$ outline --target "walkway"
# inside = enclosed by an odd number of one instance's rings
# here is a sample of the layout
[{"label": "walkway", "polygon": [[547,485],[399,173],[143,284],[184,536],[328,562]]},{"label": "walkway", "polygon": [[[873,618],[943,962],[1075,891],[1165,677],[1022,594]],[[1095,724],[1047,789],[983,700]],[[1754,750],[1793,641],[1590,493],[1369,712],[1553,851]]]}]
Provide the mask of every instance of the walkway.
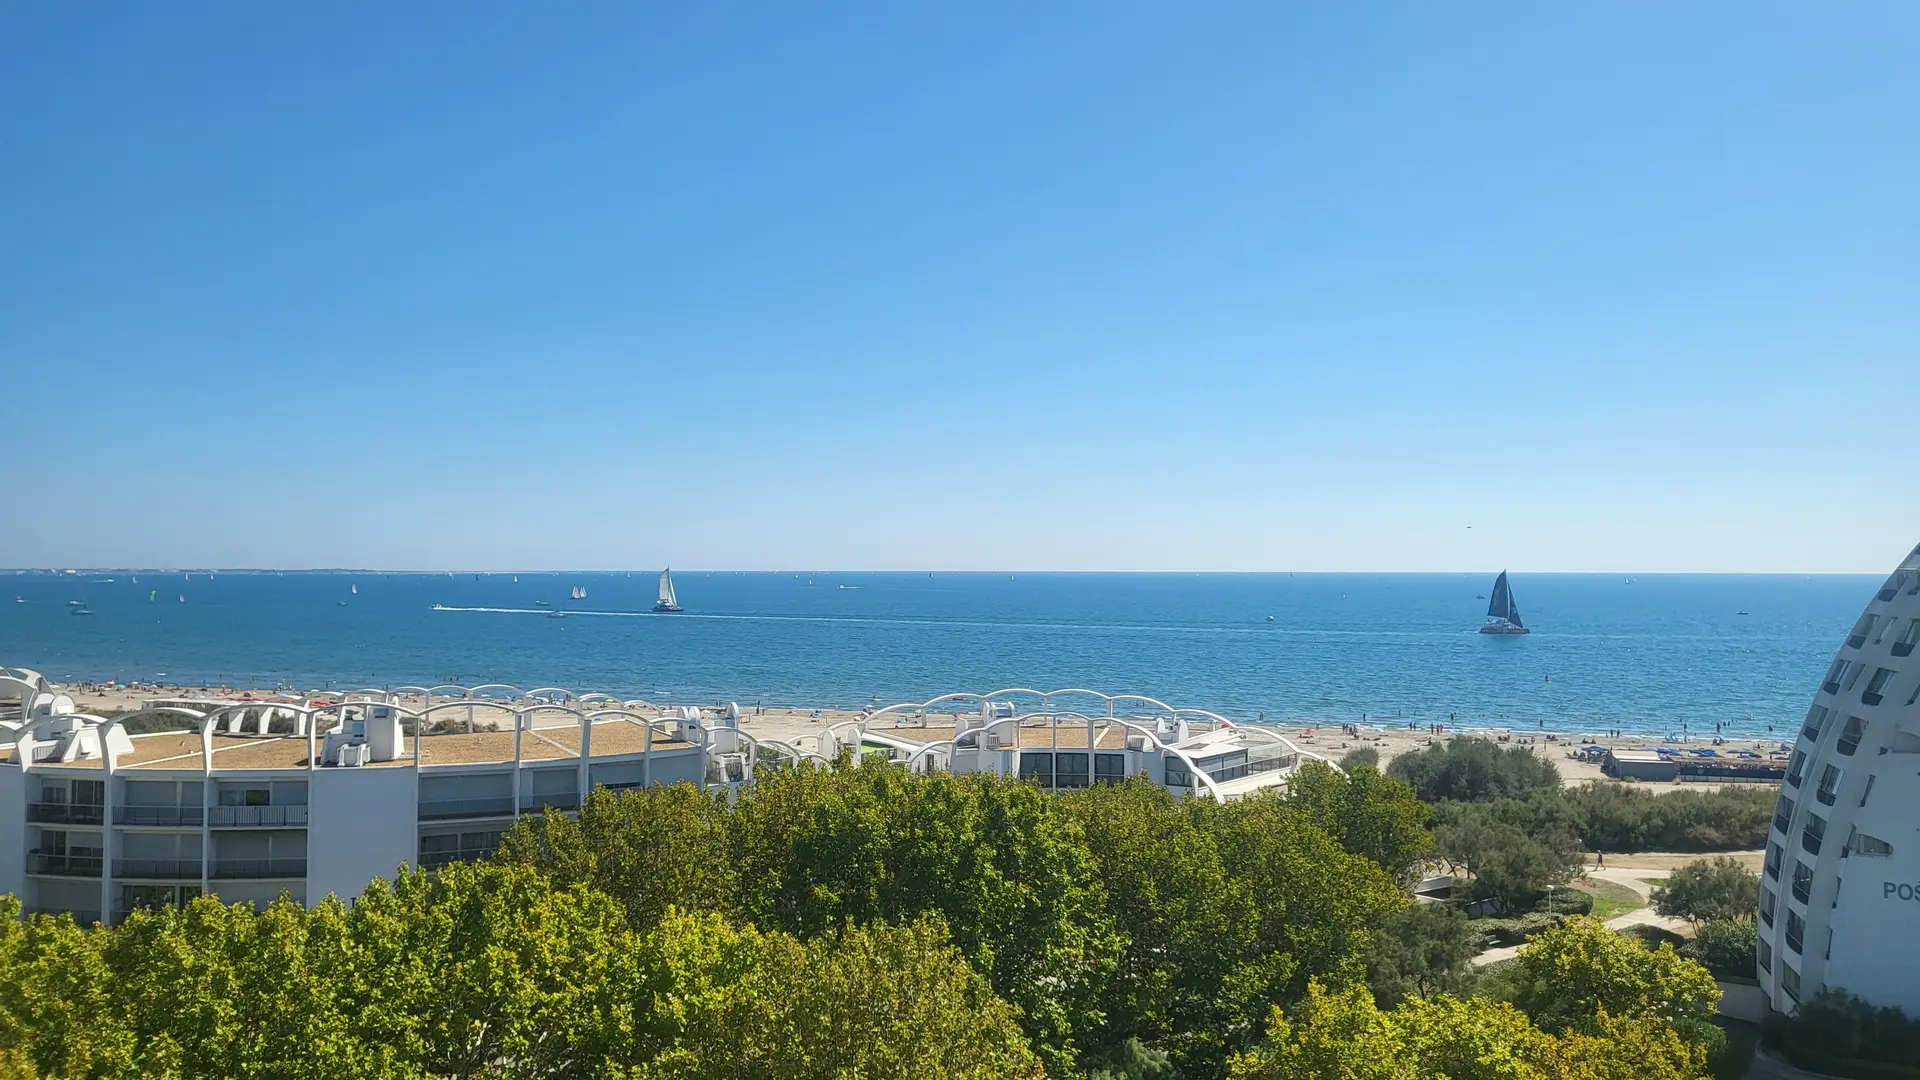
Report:
[{"label": "walkway", "polygon": [[[1636,893],[1644,902],[1651,903],[1652,886],[1647,879],[1666,877],[1670,871],[1662,869],[1608,867],[1587,869],[1586,878],[1607,882],[1625,887]],[[1612,919],[1603,924],[1609,929],[1619,931],[1635,925],[1649,925],[1675,932],[1680,931],[1688,925],[1682,920],[1660,916],[1648,905]],[[1514,957],[1522,946],[1510,946],[1486,950],[1472,959],[1474,966],[1484,966]]]}]

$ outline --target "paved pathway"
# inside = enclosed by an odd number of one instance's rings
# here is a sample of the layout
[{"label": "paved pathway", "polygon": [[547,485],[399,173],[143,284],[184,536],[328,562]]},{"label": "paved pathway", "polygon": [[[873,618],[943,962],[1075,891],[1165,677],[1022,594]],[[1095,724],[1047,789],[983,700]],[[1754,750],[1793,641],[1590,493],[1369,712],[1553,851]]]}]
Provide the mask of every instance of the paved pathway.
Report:
[{"label": "paved pathway", "polygon": [[[1637,868],[1588,868],[1586,878],[1623,886],[1635,892],[1644,901],[1650,901],[1652,887],[1647,878],[1665,878],[1670,872],[1666,870]],[[1636,925],[1650,925],[1677,932],[1686,926],[1685,921],[1659,916],[1649,905],[1607,921],[1605,927],[1617,931]],[[1522,946],[1511,946],[1486,950],[1475,957],[1472,962],[1475,966],[1483,966],[1512,958]]]}]

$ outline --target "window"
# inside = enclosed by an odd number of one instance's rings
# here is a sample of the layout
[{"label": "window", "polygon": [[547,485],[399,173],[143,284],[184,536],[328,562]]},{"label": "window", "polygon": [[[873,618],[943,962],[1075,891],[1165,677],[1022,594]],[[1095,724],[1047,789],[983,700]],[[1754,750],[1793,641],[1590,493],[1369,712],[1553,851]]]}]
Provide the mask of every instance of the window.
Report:
[{"label": "window", "polygon": [[1852,756],[1857,750],[1863,737],[1866,722],[1857,716],[1849,716],[1836,744],[1837,751],[1844,756]]},{"label": "window", "polygon": [[1791,888],[1794,899],[1804,904],[1808,903],[1813,876],[1813,870],[1802,862],[1796,860]]},{"label": "window", "polygon": [[1827,676],[1822,685],[1822,689],[1828,694],[1837,694],[1841,692],[1843,683],[1852,665],[1850,661],[1838,658],[1833,664]]},{"label": "window", "polygon": [[1183,761],[1168,754],[1164,760],[1164,768],[1165,784],[1169,787],[1193,787],[1194,781],[1191,772]]},{"label": "window", "polygon": [[1766,876],[1775,880],[1779,878],[1781,865],[1783,861],[1783,852],[1780,844],[1776,842],[1768,845],[1764,866]]},{"label": "window", "polygon": [[1804,920],[1797,914],[1790,910],[1787,915],[1785,940],[1790,950],[1797,954],[1803,952],[1803,948],[1805,928]]},{"label": "window", "polygon": [[1803,728],[1802,736],[1812,742],[1817,742],[1820,738],[1825,724],[1830,714],[1830,710],[1825,707],[1816,705],[1810,710]]},{"label": "window", "polygon": [[1796,809],[1796,805],[1793,799],[1783,795],[1778,801],[1773,821],[1774,828],[1783,835],[1790,835],[1791,821]]},{"label": "window", "polygon": [[1878,705],[1882,702],[1884,692],[1897,673],[1893,669],[1877,668],[1862,695],[1862,702],[1869,705]]},{"label": "window", "polygon": [[1853,842],[1852,851],[1860,855],[1870,857],[1888,857],[1892,855],[1893,849],[1889,843],[1871,835],[1856,832]]},{"label": "window", "polygon": [[1094,778],[1096,782],[1117,783],[1125,779],[1126,756],[1120,753],[1096,753],[1094,757]]},{"label": "window", "polygon": [[1807,818],[1802,833],[1801,845],[1804,851],[1815,855],[1819,854],[1824,836],[1826,821],[1817,815],[1810,813]]},{"label": "window", "polygon": [[1868,614],[1863,616],[1851,635],[1847,639],[1847,647],[1858,649],[1864,646],[1868,637],[1872,635],[1875,628],[1880,621],[1880,616],[1876,614]]},{"label": "window", "polygon": [[1793,1001],[1798,1003],[1800,999],[1800,973],[1789,964],[1783,964],[1781,979],[1781,986]]},{"label": "window", "polygon": [[1835,766],[1830,764],[1825,766],[1816,795],[1817,800],[1824,805],[1833,806],[1837,797],[1837,790],[1841,775],[1841,770]]},{"label": "window", "polygon": [[1090,778],[1089,769],[1089,754],[1083,753],[1055,753],[1055,787],[1068,788],[1084,788],[1088,786]]},{"label": "window", "polygon": [[1796,749],[1792,756],[1785,782],[1792,787],[1799,787],[1802,781],[1802,773],[1805,762],[1805,753]]},{"label": "window", "polygon": [[1866,806],[1874,785],[1877,774],[1870,774],[1864,788],[1858,805],[1862,807]]},{"label": "window", "polygon": [[1893,655],[1899,657],[1911,655],[1916,645],[1920,643],[1920,617],[1909,620],[1905,633],[1896,642],[1892,648]]},{"label": "window", "polygon": [[1759,913],[1762,920],[1768,926],[1774,925],[1777,898],[1771,890],[1763,886],[1760,895]]},{"label": "window", "polygon": [[1771,973],[1772,953],[1772,947],[1763,937],[1758,941],[1757,958],[1760,969]]},{"label": "window", "polygon": [[222,788],[218,793],[218,805],[229,807],[245,806],[250,807],[271,805],[270,788],[259,787],[257,788]]},{"label": "window", "polygon": [[1024,751],[1020,754],[1019,776],[1023,779],[1034,779],[1043,787],[1053,787],[1053,756],[1052,752]]}]

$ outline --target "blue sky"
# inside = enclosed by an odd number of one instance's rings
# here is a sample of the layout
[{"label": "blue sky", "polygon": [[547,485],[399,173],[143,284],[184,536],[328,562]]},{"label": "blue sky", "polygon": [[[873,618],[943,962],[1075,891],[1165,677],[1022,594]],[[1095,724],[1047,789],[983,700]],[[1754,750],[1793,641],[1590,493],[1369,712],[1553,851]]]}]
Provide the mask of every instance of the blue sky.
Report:
[{"label": "blue sky", "polygon": [[981,4],[947,5],[11,5],[0,11],[0,354],[13,480],[0,565],[1163,569],[1884,571],[1920,538],[1913,463],[1920,322],[1920,8],[1902,4]]}]

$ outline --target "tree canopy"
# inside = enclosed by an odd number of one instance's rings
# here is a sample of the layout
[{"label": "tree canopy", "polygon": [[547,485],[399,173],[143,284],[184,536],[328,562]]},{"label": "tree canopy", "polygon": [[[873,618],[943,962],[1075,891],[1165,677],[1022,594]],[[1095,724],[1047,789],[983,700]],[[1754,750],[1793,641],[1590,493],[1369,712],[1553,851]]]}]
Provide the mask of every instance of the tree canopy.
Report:
[{"label": "tree canopy", "polygon": [[1757,908],[1760,878],[1731,857],[1719,856],[1689,863],[1671,872],[1666,882],[1653,888],[1652,898],[1656,911],[1663,916],[1682,918],[1697,925],[1706,920],[1732,919],[1752,915]]}]

